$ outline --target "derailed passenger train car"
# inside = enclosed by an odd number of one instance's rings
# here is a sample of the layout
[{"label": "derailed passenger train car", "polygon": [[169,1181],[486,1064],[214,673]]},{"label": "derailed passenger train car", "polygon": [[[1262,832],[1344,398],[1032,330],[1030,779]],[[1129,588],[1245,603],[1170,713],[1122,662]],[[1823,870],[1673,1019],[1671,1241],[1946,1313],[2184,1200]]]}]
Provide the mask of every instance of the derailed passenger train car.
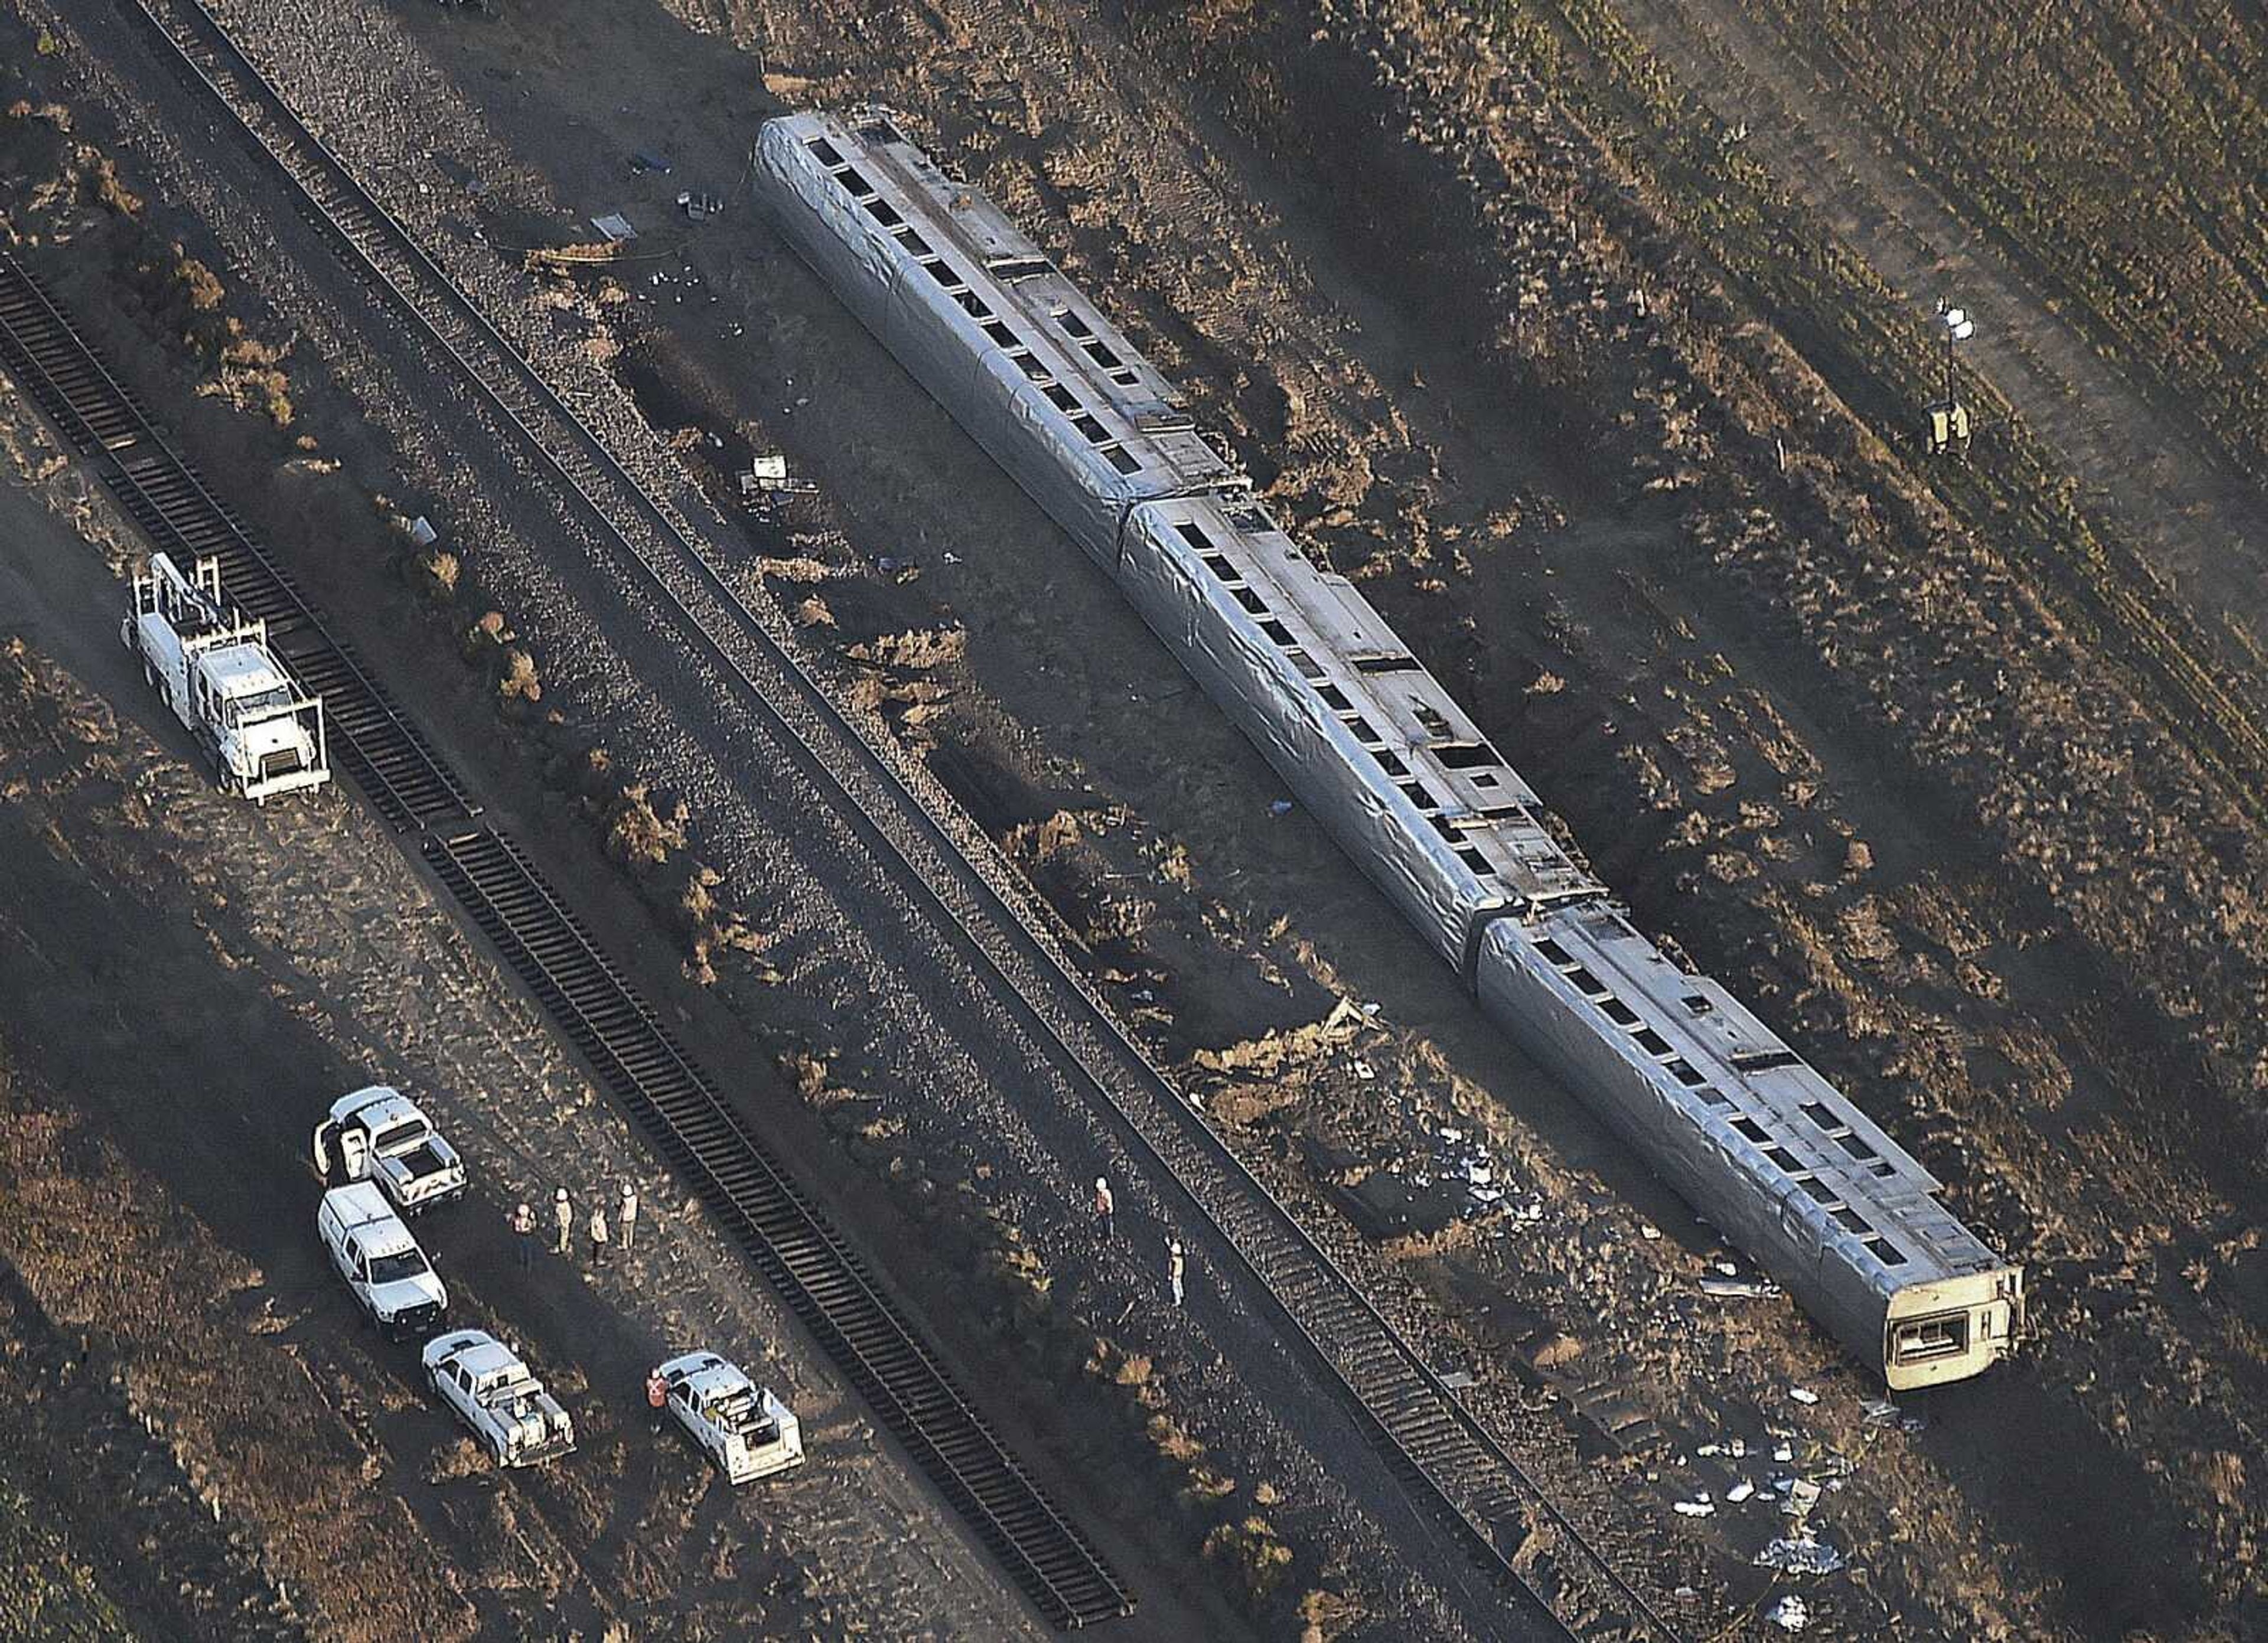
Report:
[{"label": "derailed passenger train car", "polygon": [[1709,1219],[1767,1266],[1816,1317],[1898,1389],[1962,1378],[2006,1355],[2022,1328],[2022,1279],[1936,1202],[1937,1182],[1715,983],[1681,972],[1551,836],[1539,799],[1354,587],[1312,562],[1272,521],[1242,475],[1191,424],[1181,394],[984,195],[942,173],[881,111],[784,116],[763,126],[755,154],[758,195],[802,254],[924,386],[1120,586],[1159,636],[1501,1027],[1556,1070]]}]

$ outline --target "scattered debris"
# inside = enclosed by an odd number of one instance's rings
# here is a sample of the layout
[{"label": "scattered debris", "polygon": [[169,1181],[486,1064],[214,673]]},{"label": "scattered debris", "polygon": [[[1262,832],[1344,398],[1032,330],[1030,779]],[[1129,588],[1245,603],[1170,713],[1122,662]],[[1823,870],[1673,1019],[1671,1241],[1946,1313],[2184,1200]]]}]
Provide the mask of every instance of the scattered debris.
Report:
[{"label": "scattered debris", "polygon": [[1438,1377],[1444,1387],[1452,1389],[1462,1389],[1472,1387],[1476,1383],[1474,1375],[1468,1370],[1458,1369],[1440,1372]]},{"label": "scattered debris", "polygon": [[1863,1419],[1867,1426],[1884,1427],[1894,1426],[1906,1433],[1916,1433],[1926,1428],[1926,1418],[1919,1412],[1903,1410],[1889,1399],[1870,1400],[1862,1402]]},{"label": "scattered debris", "polygon": [[431,546],[438,540],[438,532],[425,517],[421,515],[413,519],[409,528],[409,535],[413,544],[421,549]]},{"label": "scattered debris", "polygon": [[[784,454],[760,453],[753,458],[749,468],[737,475],[742,505],[753,508],[766,505],[771,497],[781,495],[815,495],[819,488],[814,482],[790,476]],[[721,441],[711,435],[711,442],[721,446]]]},{"label": "scattered debris", "polygon": [[1727,1502],[1733,1504],[1742,1504],[1756,1493],[1756,1485],[1750,1481],[1743,1479],[1727,1491],[1726,1497]]},{"label": "scattered debris", "polygon": [[1716,1298],[1771,1299],[1778,1297],[1784,1293],[1779,1286],[1768,1280],[1706,1277],[1700,1281],[1700,1288],[1705,1294]]},{"label": "scattered debris", "polygon": [[1639,1229],[1642,1239],[1648,1241],[1659,1241],[1664,1236],[1660,1229],[1649,1223],[1641,1223]]},{"label": "scattered debris", "polygon": [[610,242],[620,243],[636,239],[637,232],[626,218],[619,213],[610,213],[591,218],[592,225]]},{"label": "scattered debris", "polygon": [[1823,1575],[1834,1573],[1845,1566],[1845,1559],[1837,1550],[1808,1536],[1772,1540],[1754,1559],[1756,1566],[1790,1573]]},{"label": "scattered debris", "polygon": [[700,222],[722,214],[725,203],[720,197],[711,194],[682,190],[677,196],[676,203],[690,220]]},{"label": "scattered debris", "polygon": [[1805,1522],[1817,1505],[1822,1494],[1822,1486],[1816,1482],[1808,1478],[1796,1478],[1792,1481],[1782,1509],[1796,1520],[1796,1532],[1800,1536]]},{"label": "scattered debris", "polygon": [[1769,1613],[1770,1621],[1789,1632],[1802,1632],[1809,1623],[1808,1607],[1801,1597],[1792,1594],[1780,1598]]},{"label": "scattered debris", "polygon": [[1716,1506],[1705,1491],[1699,1499],[1691,1501],[1681,1500],[1673,1502],[1673,1509],[1680,1514],[1693,1518],[1705,1518],[1714,1514]]},{"label": "scattered debris", "polygon": [[1293,801],[1286,799],[1278,799],[1271,801],[1269,807],[1271,815],[1280,818],[1292,813],[1295,807]]},{"label": "scattered debris", "polygon": [[1789,1389],[1788,1396],[1793,1400],[1807,1406],[1817,1404],[1820,1401],[1818,1395],[1804,1388],[1798,1386],[1793,1386]]}]

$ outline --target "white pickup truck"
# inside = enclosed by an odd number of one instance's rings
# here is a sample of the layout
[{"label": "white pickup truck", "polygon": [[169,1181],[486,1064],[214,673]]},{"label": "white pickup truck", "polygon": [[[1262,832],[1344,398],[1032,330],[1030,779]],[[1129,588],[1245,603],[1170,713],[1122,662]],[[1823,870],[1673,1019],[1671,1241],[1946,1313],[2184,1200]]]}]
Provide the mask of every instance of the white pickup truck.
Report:
[{"label": "white pickup truck", "polygon": [[696,1352],[662,1363],[653,1373],[666,1387],[666,1407],[723,1472],[729,1484],[741,1485],[799,1466],[806,1461],[798,1419],[770,1389],[757,1387],[740,1367],[712,1352]]},{"label": "white pickup truck", "polygon": [[393,1205],[404,1214],[414,1214],[463,1195],[468,1183],[461,1160],[413,1101],[389,1085],[372,1085],[339,1098],[313,1135],[313,1156],[323,1180],[375,1181]]},{"label": "white pickup truck", "polygon": [[531,1465],[571,1452],[576,1445],[571,1418],[553,1396],[546,1392],[515,1352],[485,1331],[467,1329],[439,1336],[426,1345],[421,1357],[438,1396],[454,1410],[502,1468]]},{"label": "white pickup truck", "polygon": [[374,1185],[364,1181],[325,1192],[318,1212],[318,1230],[335,1265],[372,1320],[394,1339],[422,1334],[438,1324],[448,1305],[446,1287],[406,1226]]}]

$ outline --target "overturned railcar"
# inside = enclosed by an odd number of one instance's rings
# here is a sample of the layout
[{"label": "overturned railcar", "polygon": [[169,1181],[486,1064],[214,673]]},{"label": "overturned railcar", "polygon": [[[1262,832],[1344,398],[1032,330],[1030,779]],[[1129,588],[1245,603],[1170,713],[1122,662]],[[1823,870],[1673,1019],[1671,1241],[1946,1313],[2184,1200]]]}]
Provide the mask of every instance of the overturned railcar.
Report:
[{"label": "overturned railcar", "polygon": [[1898,1389],[1959,1379],[2007,1354],[2023,1326],[2021,1271],[1994,1255],[1936,1202],[1937,1182],[1713,981],[1681,972],[1551,836],[1538,798],[1354,587],[1315,564],[1270,519],[1240,472],[1192,424],[1181,394],[983,195],[943,174],[883,111],[781,116],[762,126],[755,155],[757,196],[799,251],[898,359],[1123,589],[1147,623],[1498,1023],[1568,1082],[1705,1216],[1771,1270],[1815,1317]]}]

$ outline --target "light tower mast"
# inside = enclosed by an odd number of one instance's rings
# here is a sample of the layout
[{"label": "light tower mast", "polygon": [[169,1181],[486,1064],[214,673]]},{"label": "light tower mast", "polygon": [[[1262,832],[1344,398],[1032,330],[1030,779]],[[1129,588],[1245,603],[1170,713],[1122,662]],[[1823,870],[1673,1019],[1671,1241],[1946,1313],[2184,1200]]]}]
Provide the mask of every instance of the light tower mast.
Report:
[{"label": "light tower mast", "polygon": [[1955,391],[1955,346],[1972,335],[1976,326],[1965,309],[1940,298],[1936,310],[1944,341],[1944,388],[1942,399],[1928,407],[1925,442],[1926,450],[1933,455],[1952,451],[1965,454],[1970,443],[1970,418],[1968,408],[1959,402]]}]

